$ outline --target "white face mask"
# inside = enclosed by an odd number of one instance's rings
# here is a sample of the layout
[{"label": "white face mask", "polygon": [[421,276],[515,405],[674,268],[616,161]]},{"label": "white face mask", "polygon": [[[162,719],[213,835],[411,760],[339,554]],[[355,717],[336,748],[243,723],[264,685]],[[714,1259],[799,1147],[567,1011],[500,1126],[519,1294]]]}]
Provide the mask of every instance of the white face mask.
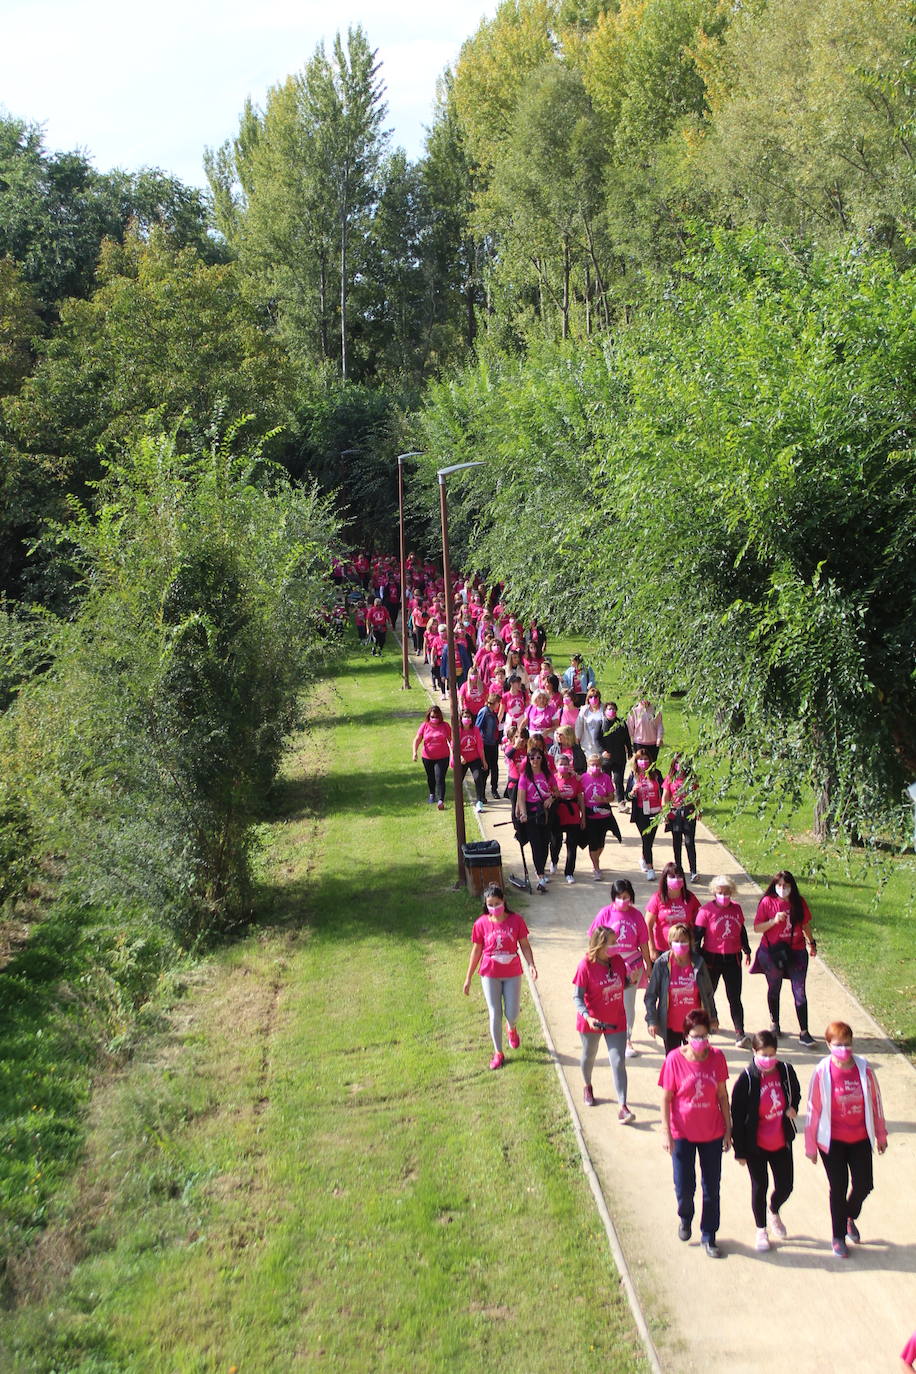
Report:
[{"label": "white face mask", "polygon": [[776,895],[781,899],[787,899],[790,895],[791,890],[789,886],[784,884],[777,884],[775,888]]}]

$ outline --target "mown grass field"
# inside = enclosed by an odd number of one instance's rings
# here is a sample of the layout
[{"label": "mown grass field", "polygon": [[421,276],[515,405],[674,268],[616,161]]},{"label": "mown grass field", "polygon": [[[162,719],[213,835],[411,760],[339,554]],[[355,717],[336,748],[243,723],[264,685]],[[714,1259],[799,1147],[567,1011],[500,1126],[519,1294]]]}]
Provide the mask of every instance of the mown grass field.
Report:
[{"label": "mown grass field", "polygon": [[522,1010],[523,1047],[501,1074],[490,1073],[483,999],[461,995],[475,901],[454,891],[453,815],[428,808],[422,770],[410,761],[411,740],[425,702],[420,692],[401,693],[394,655],[381,662],[353,655],[315,700],[312,728],[291,753],[274,820],[266,829],[259,929],[195,969],[162,1034],[94,1094],[85,1159],[33,1255],[17,1269],[18,1303],[0,1318],[0,1367],[42,1373],[332,1370],[336,1371],[577,1371],[638,1369],[642,1355],[584,1179],[563,1102],[530,1006]]}]

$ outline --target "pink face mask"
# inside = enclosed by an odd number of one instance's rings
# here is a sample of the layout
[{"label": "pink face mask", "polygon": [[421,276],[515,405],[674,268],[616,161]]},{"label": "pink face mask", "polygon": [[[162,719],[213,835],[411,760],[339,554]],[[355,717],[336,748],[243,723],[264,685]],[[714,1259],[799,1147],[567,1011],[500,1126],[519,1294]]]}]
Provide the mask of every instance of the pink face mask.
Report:
[{"label": "pink face mask", "polygon": [[848,1061],[852,1056],[852,1047],[847,1045],[830,1045],[830,1054],[840,1061]]},{"label": "pink face mask", "polygon": [[636,761],[636,765],[639,770],[644,770],[648,769],[650,765],[650,761],[646,759],[639,759]]},{"label": "pink face mask", "polygon": [[755,1054],[754,1058],[757,1066],[761,1071],[766,1072],[773,1069],[775,1067],[777,1060],[775,1055],[771,1055]]},{"label": "pink face mask", "polygon": [[679,878],[669,878],[667,881],[667,885],[669,892],[679,892],[683,886],[683,880]]},{"label": "pink face mask", "polygon": [[630,906],[631,902],[631,898],[627,895],[616,896],[614,900],[614,905],[619,909],[624,909]]},{"label": "pink face mask", "polygon": [[488,905],[489,914],[493,917],[498,918],[504,914],[505,908],[504,903],[498,903],[494,905]]},{"label": "pink face mask", "polygon": [[679,956],[683,955],[689,951],[689,943],[678,941],[673,943],[672,941],[671,948],[674,953]]},{"label": "pink face mask", "polygon": [[617,717],[617,713],[616,709],[609,708],[606,712],[607,719],[613,720]]},{"label": "pink face mask", "polygon": [[715,895],[715,902],[721,906],[724,906],[730,902],[730,894],[728,893],[717,892]]}]

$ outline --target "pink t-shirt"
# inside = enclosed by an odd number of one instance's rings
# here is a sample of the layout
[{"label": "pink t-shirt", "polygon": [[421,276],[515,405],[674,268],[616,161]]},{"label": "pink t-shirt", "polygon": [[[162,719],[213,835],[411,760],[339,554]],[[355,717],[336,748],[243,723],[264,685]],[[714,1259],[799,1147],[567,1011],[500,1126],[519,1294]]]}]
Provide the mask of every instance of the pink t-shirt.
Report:
[{"label": "pink t-shirt", "polygon": [[562,705],[560,720],[561,726],[574,726],[578,718],[578,708],[572,703]]},{"label": "pink t-shirt", "polygon": [[782,1120],[787,1105],[778,1067],[761,1074],[761,1084],[756,1143],[759,1150],[774,1151],[784,1148],[786,1143]]},{"label": "pink t-shirt", "polygon": [[667,1015],[667,1028],[683,1034],[686,1016],[690,1011],[701,1007],[702,1003],[696,979],[696,971],[691,961],[682,966],[673,956],[669,958],[669,989]]},{"label": "pink t-shirt", "polygon": [[459,738],[460,758],[463,763],[469,763],[475,759],[484,760],[483,744],[481,731],[475,726],[469,728],[462,725]]},{"label": "pink t-shirt", "polygon": [[556,716],[552,707],[548,706],[541,707],[532,705],[527,710],[527,722],[530,733],[540,732],[544,734],[548,741],[552,740],[553,731],[556,727]]},{"label": "pink t-shirt", "polygon": [[589,771],[582,775],[582,786],[588,812],[594,814],[599,807],[607,815],[610,811],[610,805],[614,798],[615,793],[612,779],[602,771],[593,774]]},{"label": "pink t-shirt", "polygon": [[478,681],[476,691],[468,680],[459,689],[458,694],[459,704],[470,711],[476,716],[486,703],[488,694],[485,684],[482,679]]},{"label": "pink t-shirt", "polygon": [[508,978],[522,975],[521,961],[518,951],[519,942],[528,936],[528,929],[523,919],[515,913],[505,911],[501,920],[495,921],[488,915],[482,915],[476,920],[472,929],[472,943],[483,945],[483,951],[478,971],[482,977]]},{"label": "pink t-shirt", "polygon": [[664,904],[659,892],[654,893],[647,904],[646,913],[654,915],[656,919],[652,929],[652,941],[658,953],[662,953],[669,949],[668,933],[672,925],[681,923],[690,927],[694,924],[700,903],[694,894],[690,893],[686,901],[675,899],[669,888],[669,902]]},{"label": "pink t-shirt", "polygon": [[545,773],[535,774],[530,778],[524,773],[519,773],[519,793],[525,796],[526,808],[530,811],[533,807],[544,804],[553,791],[551,780]]},{"label": "pink t-shirt", "polygon": [[847,1066],[839,1066],[831,1055],[829,1068],[831,1085],[831,1138],[848,1144],[863,1140],[867,1137],[864,1098],[858,1069],[853,1061]]},{"label": "pink t-shirt", "polygon": [[505,692],[502,698],[505,717],[518,723],[524,718],[526,710],[526,700],[523,693],[514,694],[510,692]]},{"label": "pink t-shirt", "polygon": [[422,743],[422,757],[430,759],[436,759],[448,757],[451,751],[451,728],[446,722],[426,721],[421,726],[416,738],[416,744]]},{"label": "pink t-shirt", "polygon": [[728,1069],[725,1057],[720,1050],[710,1047],[704,1060],[690,1061],[680,1047],[667,1054],[659,1079],[659,1086],[673,1093],[670,1115],[671,1136],[676,1139],[687,1139],[697,1144],[724,1137],[726,1127],[718,1096],[718,1085],[728,1079]]},{"label": "pink t-shirt", "polygon": [[696,916],[696,927],[706,929],[703,947],[705,951],[714,954],[732,954],[739,953],[741,949],[741,931],[744,925],[744,915],[740,904],[732,901],[725,905],[721,905],[714,900],[703,905]]},{"label": "pink t-shirt", "polygon": [[901,1359],[906,1363],[912,1365],[916,1359],[916,1332],[915,1330],[901,1352]]},{"label": "pink t-shirt", "polygon": [[802,899],[803,920],[801,925],[792,927],[790,917],[790,908],[788,899],[782,899],[775,896],[763,896],[758,906],[755,918],[755,929],[779,914],[782,918],[780,923],[764,933],[761,938],[761,944],[768,945],[779,943],[790,943],[793,949],[803,949],[805,945],[804,928],[811,922],[811,914],[806,902]]},{"label": "pink t-shirt", "polygon": [[648,930],[642,913],[632,904],[624,908],[619,908],[612,904],[601,909],[592,922],[588,931],[589,936],[599,927],[611,928],[616,933],[616,945],[618,952],[625,962],[628,972],[632,977],[632,970],[642,965],[642,955],[639,948],[648,942]]},{"label": "pink t-shirt", "polygon": [[[626,1015],[623,1000],[623,994],[627,979],[625,963],[619,956],[613,954],[606,965],[596,959],[593,963],[583,957],[576,971],[573,981],[573,985],[582,989],[587,1010],[592,1017],[602,1022],[605,1029],[623,1032],[626,1028]],[[577,1013],[577,1030],[586,1033],[602,1033],[586,1023],[581,1013]]]},{"label": "pink t-shirt", "polygon": [[561,826],[570,826],[579,824],[581,814],[579,800],[582,794],[582,783],[578,775],[571,769],[565,773],[558,769],[553,780],[559,800],[557,804],[557,818]]}]

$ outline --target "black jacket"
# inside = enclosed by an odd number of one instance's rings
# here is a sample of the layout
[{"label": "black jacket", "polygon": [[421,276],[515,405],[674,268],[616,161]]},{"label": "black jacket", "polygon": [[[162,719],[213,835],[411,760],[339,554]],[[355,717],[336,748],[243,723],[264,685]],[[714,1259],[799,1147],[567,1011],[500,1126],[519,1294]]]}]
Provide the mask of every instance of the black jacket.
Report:
[{"label": "black jacket", "polygon": [[611,766],[622,770],[633,751],[628,728],[624,719],[616,718],[612,721],[606,718],[598,734],[598,742],[601,749],[609,754]]},{"label": "black jacket", "polygon": [[[736,1159],[745,1159],[757,1150],[756,1141],[759,1116],[761,1073],[754,1060],[738,1077],[732,1091],[732,1130],[734,1154]],[[792,1065],[778,1059],[777,1066],[787,1106],[798,1110],[801,1097],[799,1081]],[[795,1135],[795,1127],[790,1118],[784,1113],[783,1126],[786,1144],[790,1144]]]}]

